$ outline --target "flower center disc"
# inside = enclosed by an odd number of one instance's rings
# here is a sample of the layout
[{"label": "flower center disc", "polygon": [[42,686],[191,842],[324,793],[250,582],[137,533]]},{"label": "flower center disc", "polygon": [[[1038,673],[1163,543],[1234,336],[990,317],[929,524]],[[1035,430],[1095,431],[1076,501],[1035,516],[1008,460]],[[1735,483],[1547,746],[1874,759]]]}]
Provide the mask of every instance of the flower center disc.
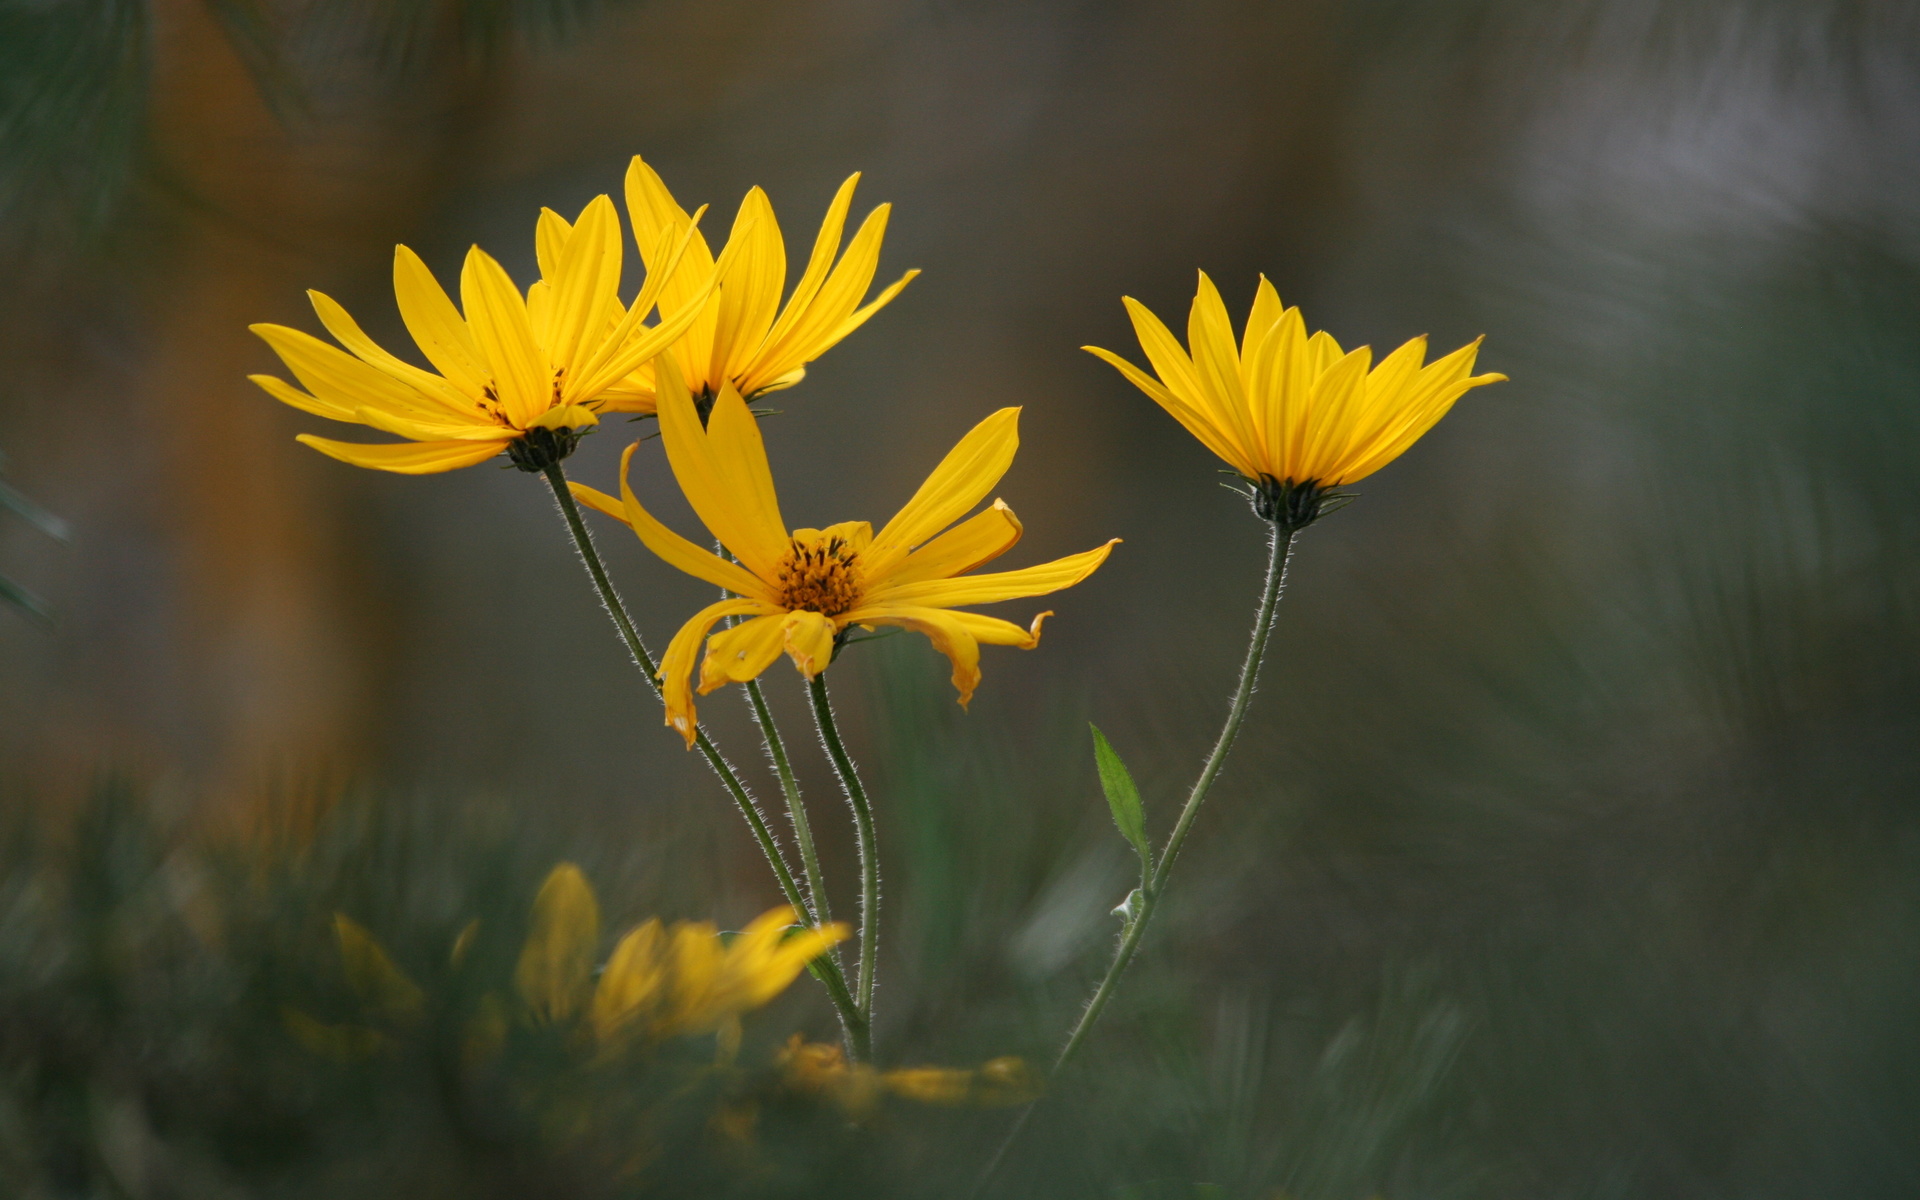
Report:
[{"label": "flower center disc", "polygon": [[789,551],[779,570],[782,604],[785,609],[814,611],[830,617],[840,615],[855,608],[859,595],[859,583],[855,566],[858,554],[842,537],[832,536],[804,542],[798,538],[791,539]]}]

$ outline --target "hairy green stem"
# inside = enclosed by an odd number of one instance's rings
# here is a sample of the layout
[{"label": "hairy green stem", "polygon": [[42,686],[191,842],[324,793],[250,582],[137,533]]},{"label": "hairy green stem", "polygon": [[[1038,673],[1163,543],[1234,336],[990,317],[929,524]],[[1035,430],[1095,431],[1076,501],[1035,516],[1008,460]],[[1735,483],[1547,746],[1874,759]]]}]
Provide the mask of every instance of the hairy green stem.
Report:
[{"label": "hairy green stem", "polygon": [[782,787],[814,912],[821,923],[831,920],[830,906],[824,883],[824,879],[800,789],[782,740],[757,678],[743,684],[762,736]]},{"label": "hairy green stem", "polygon": [[[661,696],[656,663],[642,641],[620,597],[613,586],[569,488],[562,467],[556,461],[543,471],[582,559],[603,603],[634,661],[657,698]],[[751,793],[702,727],[696,727],[696,745],[747,821],[788,902],[811,928],[822,923],[794,878],[778,842]],[[867,1041],[866,1019],[850,993],[842,970],[835,956],[824,954],[809,963],[809,970],[823,983],[839,1015],[850,1053],[863,1058]]]},{"label": "hairy green stem", "polygon": [[809,680],[809,696],[818,731],[853,810],[861,875],[859,927],[860,954],[856,990],[860,1010],[871,1025],[878,930],[879,879],[875,828],[871,807],[855,767],[838,733],[822,672]]},{"label": "hairy green stem", "polygon": [[[1283,589],[1297,530],[1274,524],[1271,531],[1270,556],[1253,632],[1227,719],[1159,857],[1157,864],[1140,891],[1139,907],[1126,924],[1110,965],[1055,1061],[1051,1073],[1056,1075],[1074,1058],[1110,1000],[1120,978],[1135,955],[1145,929],[1163,895],[1173,865],[1201,807],[1232,748],[1249,706]],[[1034,1105],[1025,1106],[979,1179],[974,1195],[979,1195],[1026,1124]]]}]

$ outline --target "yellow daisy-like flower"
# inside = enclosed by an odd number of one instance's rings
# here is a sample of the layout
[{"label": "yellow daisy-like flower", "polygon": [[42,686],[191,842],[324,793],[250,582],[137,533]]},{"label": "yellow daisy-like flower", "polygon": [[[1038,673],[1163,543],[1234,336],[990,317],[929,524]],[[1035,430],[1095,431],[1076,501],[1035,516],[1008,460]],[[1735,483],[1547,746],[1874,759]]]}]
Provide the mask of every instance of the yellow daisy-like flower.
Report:
[{"label": "yellow daisy-like flower", "polygon": [[373,342],[339,303],[317,291],[309,293],[320,320],[350,354],[301,331],[268,323],[250,327],[274,349],[306,391],[266,374],[250,379],[290,406],[333,420],[362,424],[411,440],[393,444],[357,444],[300,434],[299,441],[352,465],[410,474],[436,473],[476,464],[505,451],[521,470],[539,471],[567,456],[605,404],[602,393],[683,335],[702,314],[710,282],[677,289],[656,327],[642,323],[660,300],[692,243],[691,224],[653,249],[653,269],[631,307],[621,304],[622,233],[612,200],[603,195],[590,202],[573,226],[549,210],[541,218],[537,239],[544,276],[523,297],[499,263],[476,246],[469,251],[461,276],[462,315],[414,251],[397,246],[393,280],[400,314],[433,371],[402,361]]},{"label": "yellow daisy-like flower", "polygon": [[783,906],[764,913],[731,939],[722,939],[710,923],[677,923],[669,929],[653,919],[626,934],[618,943],[596,987],[588,1016],[593,1032],[604,1042],[641,1032],[653,1039],[718,1031],[745,1012],[764,1006],[785,990],[808,964],[850,934],[843,922],[795,931],[795,910]]},{"label": "yellow daisy-like flower", "polygon": [[1417,336],[1374,365],[1368,346],[1346,353],[1326,331],[1308,334],[1299,308],[1285,308],[1263,275],[1242,336],[1237,344],[1226,308],[1212,281],[1202,272],[1191,309],[1186,348],[1151,311],[1130,297],[1123,298],[1142,348],[1158,377],[1151,376],[1112,352],[1093,346],[1082,347],[1118,368],[1127,379],[1153,398],[1206,446],[1254,486],[1254,503],[1261,516],[1296,529],[1317,517],[1330,489],[1365,478],[1407,450],[1471,387],[1505,380],[1502,374],[1471,375],[1481,339],[1426,364],[1427,338]]},{"label": "yellow daisy-like flower", "polygon": [[827,669],[841,634],[851,626],[895,625],[922,632],[949,659],[963,706],[979,682],[980,643],[1035,647],[1045,612],[1027,627],[955,608],[1052,593],[1080,582],[1104,561],[1116,539],[1099,548],[1022,570],[965,576],[1013,547],[1023,527],[1003,501],[954,526],[988,494],[1009,467],[1018,444],[1016,407],[996,411],[965,436],[894,518],[876,534],[867,522],[845,522],[826,529],[789,529],[782,520],[759,429],[737,390],[723,388],[704,427],[670,357],[656,360],[661,435],[674,475],[695,512],[737,562],[722,558],[668,529],[640,506],[626,478],[631,446],[622,460],[622,500],[575,483],[573,492],[582,502],[629,524],[648,548],[671,565],[735,594],[701,610],[676,633],[660,663],[667,721],[692,743],[697,731],[690,679],[698,649],[716,623],[730,615],[750,619],[711,638],[700,672],[699,692],[758,677],[784,650],[808,679]]},{"label": "yellow daisy-like flower", "polygon": [[600,929],[599,909],[590,885],[576,865],[564,862],[552,871],[535,899],[530,932],[515,973],[516,986],[531,1018],[542,1025],[580,1020],[602,1043],[639,1034],[653,1040],[713,1032],[780,995],[809,963],[850,934],[847,926],[837,923],[796,931],[794,910],[785,906],[765,912],[737,935],[724,939],[711,923],[675,923],[670,929],[654,918],[623,935],[595,982],[593,967]]},{"label": "yellow daisy-like flower", "polygon": [[[661,245],[691,236],[684,262],[661,293],[662,307],[677,310],[700,301],[711,287],[713,296],[671,352],[703,415],[726,385],[748,398],[799,383],[807,366],[890,302],[919,272],[912,269],[869,302],[861,304],[874,277],[891,206],[882,203],[867,216],[835,264],[858,175],[848,177],[830,204],[804,271],[782,309],[780,302],[787,275],[786,251],[778,223],[766,193],[756,186],[744,198],[719,262],[651,166],[635,156],[625,179],[629,218],[649,269],[658,269]],[[608,406],[644,414],[655,410],[652,366],[644,364],[608,396]]]}]

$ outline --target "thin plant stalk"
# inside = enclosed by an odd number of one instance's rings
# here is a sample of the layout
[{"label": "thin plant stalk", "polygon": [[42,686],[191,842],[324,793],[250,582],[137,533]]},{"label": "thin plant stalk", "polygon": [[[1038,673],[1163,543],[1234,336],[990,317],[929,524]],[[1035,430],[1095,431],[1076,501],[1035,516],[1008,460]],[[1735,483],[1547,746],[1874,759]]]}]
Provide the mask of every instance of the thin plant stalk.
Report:
[{"label": "thin plant stalk", "polygon": [[809,697],[819,734],[841,782],[855,818],[856,844],[861,870],[859,937],[861,954],[858,966],[856,993],[859,1009],[870,1025],[872,1017],[878,925],[879,881],[876,835],[871,807],[855,766],[845,748],[835,721],[822,672],[809,680]]},{"label": "thin plant stalk", "polygon": [[807,885],[817,918],[823,923],[832,919],[822,871],[800,789],[784,745],[757,677],[743,684],[769,756],[773,763],[787,803],[789,817]]},{"label": "thin plant stalk", "polygon": [[[645,646],[620,597],[613,586],[569,488],[562,467],[556,461],[543,471],[582,559],[604,605],[640,671],[657,698],[661,695],[655,660]],[[795,880],[777,840],[749,790],[711,740],[704,728],[696,727],[696,745],[745,818],[789,904],[814,928],[823,923]],[[837,959],[825,953],[810,964],[809,969],[822,982],[839,1015],[850,1053],[864,1058],[867,1041],[866,1018],[855,1003]]]},{"label": "thin plant stalk", "polygon": [[[830,920],[830,905],[803,798],[781,736],[757,677],[742,684],[783,792],[814,911],[821,922]],[[720,540],[715,540],[715,555],[729,561],[738,561]],[[724,587],[719,592],[722,600],[732,598],[734,593]],[[727,617],[723,623],[730,628],[736,623],[737,618]],[[837,961],[839,956],[836,947],[833,952]]]},{"label": "thin plant stalk", "polygon": [[[1163,896],[1173,864],[1191,830],[1198,813],[1233,746],[1248,709],[1273,626],[1298,530],[1276,523],[1272,526],[1269,561],[1251,639],[1228,715],[1211,752],[1193,786],[1155,866],[1137,893],[1135,911],[1130,915],[1107,970],[1056,1059],[1050,1072],[1055,1076],[1073,1060],[1112,997],[1119,980],[1136,953],[1146,927]],[[986,1185],[1025,1126],[1035,1104],[1025,1106],[980,1177],[976,1189]]]}]

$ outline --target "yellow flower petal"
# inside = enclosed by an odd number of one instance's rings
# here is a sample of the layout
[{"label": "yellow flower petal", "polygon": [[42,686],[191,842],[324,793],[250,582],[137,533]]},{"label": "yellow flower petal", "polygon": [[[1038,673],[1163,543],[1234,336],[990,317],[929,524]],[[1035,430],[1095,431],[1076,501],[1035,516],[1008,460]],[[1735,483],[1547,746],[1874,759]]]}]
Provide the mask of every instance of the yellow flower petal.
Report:
[{"label": "yellow flower petal", "polygon": [[690,749],[698,736],[697,718],[690,679],[696,654],[713,625],[724,617],[732,615],[759,615],[765,607],[760,601],[748,598],[730,598],[710,605],[699,612],[677,631],[660,661],[660,678],[665,706],[665,723],[680,732]]},{"label": "yellow flower petal", "polygon": [[515,986],[536,1021],[553,1024],[571,1018],[586,998],[599,936],[599,909],[592,890],[577,865],[563,862],[551,872],[535,898],[528,937],[515,972]]},{"label": "yellow flower petal", "polygon": [[565,242],[553,275],[549,277],[553,290],[552,332],[547,343],[547,361],[553,369],[569,372],[584,362],[605,337],[617,306],[622,264],[622,235],[616,210],[608,197],[601,195],[588,204]]},{"label": "yellow flower petal", "polygon": [[763,583],[737,564],[723,559],[676,533],[657,520],[640,505],[627,479],[631,457],[637,448],[637,443],[623,451],[621,467],[622,498],[618,500],[578,482],[570,484],[574,496],[585,504],[626,523],[654,555],[684,572],[744,596],[766,598],[767,590]]},{"label": "yellow flower petal", "polygon": [[1100,566],[1120,539],[1113,539],[1101,547],[1039,565],[1018,570],[874,588],[866,603],[875,606],[918,605],[942,608],[984,604],[1046,594],[1077,584]]},{"label": "yellow flower petal", "polygon": [[1018,448],[1018,407],[1001,408],[978,424],[953,448],[895,517],[877,534],[864,566],[869,578],[884,579],[909,552],[961,518],[999,483]]},{"label": "yellow flower petal", "polygon": [[438,473],[478,464],[501,453],[511,439],[510,434],[495,442],[469,441],[438,441],[421,443],[377,444],[347,443],[301,433],[296,440],[329,456],[355,466],[404,474]]},{"label": "yellow flower petal", "polygon": [[1478,342],[1423,367],[1426,339],[1414,338],[1374,365],[1367,347],[1348,353],[1324,330],[1308,336],[1300,310],[1283,308],[1271,284],[1262,276],[1244,330],[1236,345],[1227,311],[1210,279],[1201,272],[1189,320],[1188,345],[1183,348],[1157,317],[1130,298],[1122,298],[1157,379],[1110,352],[1087,346],[1175,416],[1197,438],[1244,477],[1263,487],[1316,485],[1322,489],[1363,478],[1402,453],[1438,420],[1465,389],[1505,377],[1467,377]]},{"label": "yellow flower petal", "polygon": [[429,362],[453,385],[473,397],[479,397],[492,378],[465,319],[417,254],[402,244],[395,249],[394,284],[397,305],[407,329]]},{"label": "yellow flower petal", "polygon": [[[697,315],[675,352],[680,356],[683,378],[706,367],[712,356],[714,312],[701,293],[715,277],[716,261],[705,240],[696,230],[680,269],[659,293],[659,304],[663,311],[682,312],[701,297],[695,311]],[[652,253],[662,243],[662,232],[680,233],[692,224],[690,216],[676,203],[654,170],[637,155],[630,163],[625,188],[629,217],[642,256]],[[645,260],[649,272],[659,270],[662,264],[650,256]]]},{"label": "yellow flower petal", "polygon": [[798,670],[809,680],[823,671],[831,663],[836,625],[832,619],[817,612],[802,610],[788,613],[783,621],[784,648]]},{"label": "yellow flower petal", "polygon": [[960,694],[959,702],[966,707],[982,678],[978,667],[979,644],[996,644],[1031,649],[1038,645],[1042,624],[1053,613],[1041,612],[1026,629],[1013,623],[985,615],[919,605],[873,605],[848,614],[847,623],[900,626],[926,635],[953,666],[951,681]]},{"label": "yellow flower petal", "polygon": [[543,278],[552,279],[559,274],[561,257],[574,227],[563,216],[550,208],[543,207],[536,225],[536,263]]},{"label": "yellow flower petal", "polygon": [[310,289],[307,295],[323,325],[349,351],[363,361],[398,380],[424,397],[437,402],[449,413],[468,419],[475,415],[474,397],[466,394],[439,375],[418,368],[387,352],[365,334],[347,311],[324,293]]},{"label": "yellow flower petal", "polygon": [[778,355],[787,335],[804,315],[827,278],[841,244],[845,221],[860,175],[856,171],[844,181],[837,191],[824,217],[806,267],[775,324],[767,336],[760,355],[748,369],[763,368],[766,360]]},{"label": "yellow flower petal", "polygon": [[709,638],[697,689],[703,696],[729,682],[744,682],[757,677],[778,658],[785,646],[787,614],[773,613],[755,618]]},{"label": "yellow flower petal", "polygon": [[431,419],[444,419],[444,408],[411,387],[359,359],[302,331],[271,324],[256,324],[248,327],[275,351],[298,380],[314,396],[324,402],[353,410],[368,405]]},{"label": "yellow flower petal", "polygon": [[255,373],[247,378],[276,398],[294,408],[329,419],[345,422],[357,422],[357,409],[343,404],[313,396],[296,388],[273,376]]},{"label": "yellow flower petal", "polygon": [[891,586],[962,575],[1002,555],[1020,540],[1024,528],[1011,510],[1002,500],[995,500],[992,507],[948,530],[913,552],[882,580],[870,579],[868,587]]},{"label": "yellow flower petal", "polygon": [[750,572],[769,582],[774,579],[788,547],[787,530],[780,516],[757,423],[737,393],[729,389],[716,400],[705,430],[669,356],[655,359],[662,439],[675,477],[697,515]]},{"label": "yellow flower petal", "polygon": [[476,246],[469,250],[462,274],[462,300],[468,323],[484,358],[509,420],[521,430],[553,403],[551,368],[535,340],[525,302],[504,269],[489,255]]},{"label": "yellow flower petal", "polygon": [[421,442],[453,440],[500,443],[504,436],[511,436],[511,431],[506,431],[496,424],[479,422],[459,424],[415,419],[364,407],[353,415],[354,420],[369,427]]},{"label": "yellow flower petal", "polygon": [[763,341],[773,321],[786,280],[785,247],[771,206],[763,190],[754,186],[743,200],[719,268],[719,291],[711,356],[703,374],[708,381],[732,380]]},{"label": "yellow flower petal", "polygon": [[629,1028],[659,1002],[665,991],[667,976],[664,954],[666,940],[661,921],[652,919],[621,937],[601,976],[593,997],[588,1019],[597,1038],[604,1041]]}]

